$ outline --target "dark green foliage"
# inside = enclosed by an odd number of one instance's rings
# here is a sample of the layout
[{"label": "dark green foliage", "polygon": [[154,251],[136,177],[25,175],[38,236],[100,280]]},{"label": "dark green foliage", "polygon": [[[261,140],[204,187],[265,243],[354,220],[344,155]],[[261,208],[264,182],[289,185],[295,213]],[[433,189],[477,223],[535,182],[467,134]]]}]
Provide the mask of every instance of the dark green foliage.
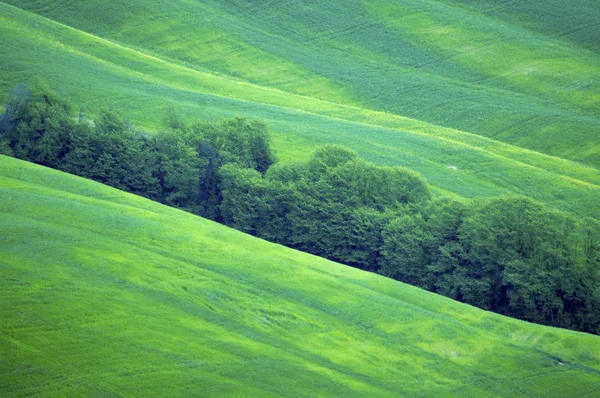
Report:
[{"label": "dark green foliage", "polygon": [[[466,253],[465,258],[466,274],[480,282],[478,289],[461,289],[465,300],[476,303],[483,308],[494,309],[504,312],[531,312],[531,306],[539,306],[539,310],[545,312],[556,311],[551,297],[541,297],[545,293],[553,295],[554,287],[550,285],[553,275],[561,266],[568,268],[576,261],[569,251],[571,244],[568,240],[573,227],[568,219],[564,216],[548,212],[539,204],[524,198],[498,198],[487,203],[465,220],[461,230],[461,237]],[[527,290],[527,284],[542,287],[539,292]]]},{"label": "dark green foliage", "polygon": [[198,155],[206,160],[206,166],[203,173],[201,173],[199,182],[200,184],[200,214],[205,217],[221,222],[219,205],[222,199],[220,191],[220,181],[218,171],[221,165],[221,161],[215,148],[209,141],[201,141],[198,147]]},{"label": "dark green foliage", "polygon": [[584,238],[583,253],[587,264],[600,270],[600,222],[591,218],[585,218],[582,222]]},{"label": "dark green foliage", "polygon": [[463,248],[460,263],[455,271],[459,276],[457,283],[460,296],[464,301],[498,312],[539,323],[572,328],[584,328],[584,324],[597,323],[598,312],[594,298],[594,290],[597,268],[587,262],[582,254],[585,242],[575,220],[564,214],[546,209],[540,204],[526,198],[505,197],[490,200],[466,217],[460,229]]},{"label": "dark green foliage", "polygon": [[332,170],[346,163],[359,158],[358,153],[350,149],[340,145],[329,144],[317,149],[313,154],[308,164],[310,172],[313,177],[318,178],[329,173]]},{"label": "dark green foliage", "polygon": [[360,159],[356,153],[340,146],[330,145],[318,149],[307,163],[276,165],[269,170],[264,178],[252,170],[224,166],[221,173],[223,201],[221,207],[224,222],[246,232],[305,251],[364,269],[378,270],[382,241],[382,231],[389,220],[394,217],[393,209],[404,203],[418,203],[430,197],[427,186],[419,176],[402,168],[379,167]]},{"label": "dark green foliage", "polygon": [[88,120],[80,109],[78,118],[73,117],[70,106],[43,85],[34,86],[33,91],[24,85],[19,85],[12,91],[4,113],[0,118],[0,154],[7,154],[102,182],[106,184],[204,215],[220,221],[219,206],[221,199],[218,171],[222,164],[234,163],[253,168],[262,173],[273,163],[266,126],[258,122],[249,122],[240,118],[218,124],[197,124],[190,129],[172,106],[167,109],[164,128],[154,137],[135,130],[112,110],[104,109],[97,116],[93,122]]},{"label": "dark green foliage", "polygon": [[186,130],[186,125],[185,121],[181,115],[176,108],[172,103],[168,105],[163,122],[163,125],[168,128],[174,130],[178,130],[182,131]]},{"label": "dark green foliage", "polygon": [[9,145],[9,144],[7,141],[0,138],[0,155],[12,156],[13,154],[13,152]]},{"label": "dark green foliage", "polygon": [[266,124],[259,122],[255,122],[250,125],[248,139],[249,155],[253,163],[251,167],[264,174],[275,161],[275,158],[271,150]]},{"label": "dark green foliage", "polygon": [[383,231],[386,226],[395,215],[394,211],[388,210],[382,212],[368,207],[362,207],[353,211],[346,223],[346,227],[344,239],[345,245],[338,250],[338,257],[339,261],[352,266],[374,272],[380,272],[381,263],[383,256],[381,252],[384,242]]},{"label": "dark green foliage", "polygon": [[189,143],[195,147],[199,156],[207,161],[200,174],[199,215],[221,222],[222,218],[220,204],[223,199],[221,192],[221,177],[219,173],[221,166],[228,164],[235,164],[241,167],[248,168],[263,173],[274,163],[275,159],[270,148],[269,138],[266,126],[264,123],[254,121],[250,122],[240,117],[217,124],[197,123],[192,126],[191,133],[194,140]]},{"label": "dark green foliage", "polygon": [[309,176],[309,171],[308,164],[302,163],[286,162],[288,163],[277,163],[270,168],[266,174],[266,176],[269,180],[278,182],[287,185],[305,181]]},{"label": "dark green foliage", "polygon": [[399,168],[379,167],[360,159],[356,153],[343,147],[335,145],[328,145],[317,150],[307,164],[299,164],[278,166],[268,172],[265,179],[278,184],[279,198],[285,197],[285,204],[277,203],[273,206],[288,209],[285,215],[287,227],[291,229],[291,233],[285,233],[291,246],[296,248],[362,268],[377,269],[378,253],[384,221],[390,218],[389,212],[402,203],[421,201],[429,195],[427,187],[423,180],[408,170]]},{"label": "dark green foliage", "polygon": [[137,139],[131,141],[132,146],[135,150],[132,157],[129,161],[130,173],[125,176],[124,180],[130,191],[160,202],[164,195],[158,177],[160,175],[159,156],[156,146],[155,140],[141,133],[137,133]]},{"label": "dark green foliage", "polygon": [[591,332],[600,332],[600,223],[594,219],[577,220],[523,197],[502,197],[481,202],[461,203],[445,198],[432,199],[427,184],[419,175],[405,168],[377,166],[361,159],[357,153],[337,144],[320,147],[306,163],[275,164],[266,127],[263,123],[237,118],[219,123],[197,123],[189,126],[171,106],[167,111],[164,128],[153,136],[137,131],[110,110],[103,110],[92,123],[81,111],[77,122],[68,104],[41,85],[32,90],[19,85],[13,91],[0,121],[0,154],[8,154],[76,174],[174,206],[196,213],[254,235],[359,268],[379,273],[489,310],[535,322]]},{"label": "dark green foliage", "polygon": [[234,164],[228,164],[220,168],[221,188],[223,199],[221,205],[221,212],[224,223],[244,232],[255,234],[262,230],[263,220],[263,215],[270,214],[270,207],[267,201],[268,196],[268,183],[262,179],[261,174],[256,170],[244,168]]},{"label": "dark green foliage", "polygon": [[200,177],[209,162],[206,159],[199,157],[196,149],[189,145],[180,131],[174,130],[165,130],[158,134],[155,141],[156,149],[158,156],[158,178],[162,192],[162,199],[164,203],[174,206],[185,208],[193,208],[200,201]]},{"label": "dark green foliage", "polygon": [[12,150],[15,157],[25,159],[52,167],[57,167],[60,161],[71,148],[72,140],[70,134],[74,124],[70,117],[70,109],[67,103],[60,99],[45,86],[38,84],[31,90],[21,85],[17,86],[12,92],[4,114],[2,118],[2,135]]},{"label": "dark green foliage", "polygon": [[431,262],[427,265],[428,281],[432,282],[432,290],[451,298],[460,299],[460,288],[468,279],[461,272],[461,266],[464,256],[464,251],[460,239],[460,231],[467,208],[463,203],[444,198],[435,198],[424,207],[423,212],[428,231],[435,241],[436,251],[431,258]]},{"label": "dark green foliage", "polygon": [[424,219],[420,214],[413,215],[406,214],[392,220],[386,227],[383,233],[384,244],[382,250],[383,257],[381,273],[392,278],[424,288],[430,288],[427,265],[431,263],[434,252],[437,248],[434,237],[428,229]]},{"label": "dark green foliage", "polygon": [[322,180],[329,188],[337,201],[346,202],[352,206],[369,207],[381,210],[399,203],[404,204],[412,202],[419,202],[429,199],[430,195],[427,186],[421,177],[409,170],[399,167],[387,167],[377,166],[360,159],[356,159],[344,163],[332,169],[322,176]]},{"label": "dark green foliage", "polygon": [[387,276],[493,311],[540,323],[594,332],[600,324],[596,286],[600,251],[598,222],[588,220],[583,231],[573,219],[560,212],[548,210],[538,203],[526,198],[504,197],[483,202],[474,207],[445,198],[430,199],[427,187],[419,176],[405,169],[378,167],[360,159],[356,153],[339,146],[327,146],[319,149],[307,163],[275,165],[263,177],[256,171],[235,166],[221,168],[223,202],[221,206],[224,222],[240,230],[311,253],[360,268],[379,272]]},{"label": "dark green foliage", "polygon": [[16,126],[19,120],[23,118],[22,112],[26,109],[27,103],[30,99],[32,94],[30,87],[23,83],[18,83],[9,93],[4,113],[0,117],[0,136],[7,136]]},{"label": "dark green foliage", "polygon": [[196,125],[195,128],[203,133],[207,141],[211,143],[225,163],[235,163],[243,167],[254,169],[263,173],[274,163],[274,157],[271,151],[266,126],[263,122],[249,122],[243,118],[238,117],[233,119],[227,120],[218,125]]}]

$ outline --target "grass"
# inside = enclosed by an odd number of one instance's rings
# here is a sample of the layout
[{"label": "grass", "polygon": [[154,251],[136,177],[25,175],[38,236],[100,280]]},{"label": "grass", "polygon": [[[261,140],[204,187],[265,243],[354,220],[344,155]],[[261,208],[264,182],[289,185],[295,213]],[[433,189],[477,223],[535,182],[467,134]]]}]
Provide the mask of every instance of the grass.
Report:
[{"label": "grass", "polygon": [[385,278],[262,241],[201,218],[86,180],[0,155],[0,292],[0,396],[45,395],[162,396],[166,395],[247,396],[421,396],[425,395],[496,396],[595,396],[600,388],[600,339],[596,336],[535,325],[499,316]]},{"label": "grass", "polygon": [[[600,7],[585,1],[510,2],[437,0],[315,2],[142,0],[134,2],[0,1],[0,101],[15,82],[42,80],[91,115],[108,105],[150,131],[158,129],[165,108],[172,102],[186,117],[213,119],[238,115],[266,120],[273,131],[274,147],[282,161],[306,158],[316,145],[341,142],[377,164],[408,166],[424,175],[436,193],[461,198],[517,193],[580,216],[600,217],[600,51],[597,26]],[[76,177],[0,156],[0,396],[163,396],[167,395],[240,396],[596,396],[600,390],[600,341],[597,336],[534,325],[485,312],[385,278],[274,245],[180,211]]]},{"label": "grass", "polygon": [[523,147],[600,166],[600,140],[597,133],[600,123],[600,55],[594,42],[596,21],[600,15],[600,8],[584,0],[573,1],[557,0],[535,4],[525,1],[505,3],[416,0],[399,2],[354,0],[333,2],[212,0],[203,2],[143,0],[132,5],[114,1],[77,4],[61,1],[14,0],[6,2],[117,43],[196,69],[222,74],[263,86],[334,102],[392,113],[500,140]]},{"label": "grass", "polygon": [[[430,2],[411,13],[404,10],[386,10],[383,4],[375,3],[367,8],[357,2],[347,5],[361,28],[342,34],[351,20],[333,17],[334,25],[327,26],[328,18],[343,11],[337,3],[302,8],[297,2],[288,4],[289,16],[278,5],[257,3],[233,6],[235,2],[198,3],[141,1],[124,10],[119,3],[25,2],[18,3],[29,12],[0,2],[0,88],[5,92],[14,82],[41,79],[92,114],[103,106],[114,106],[134,122],[151,130],[158,128],[166,104],[173,103],[188,117],[211,119],[239,115],[266,120],[274,132],[275,149],[283,160],[303,158],[317,145],[336,142],[352,147],[366,158],[379,164],[402,165],[423,173],[436,192],[461,197],[494,196],[504,193],[522,194],[576,215],[600,218],[600,171],[595,167],[489,139],[465,111],[476,112],[481,123],[514,124],[514,132],[523,129],[517,112],[525,111],[539,115],[527,122],[530,129],[518,138],[551,146],[565,139],[571,147],[555,152],[578,159],[593,159],[597,134],[588,134],[588,127],[597,132],[593,87],[567,97],[515,87],[514,77],[484,79],[487,88],[465,80],[474,72],[464,64],[472,64],[488,73],[500,73],[490,65],[476,65],[467,57],[451,68],[447,61],[429,65],[427,58],[448,50],[449,42],[414,31],[395,47],[402,26],[447,25],[452,18],[463,15],[473,19],[474,29],[494,21],[479,11]],[[578,68],[594,78],[595,54],[588,48],[578,48],[553,38],[543,41],[540,33],[530,32],[523,39],[530,38],[540,53],[524,51],[516,42],[515,57],[525,64],[544,52],[546,47],[572,55],[567,66],[557,63],[553,73]],[[447,104],[461,104],[461,113],[435,107],[450,123],[427,117],[423,101],[436,103],[430,96],[445,96]],[[415,115],[410,107],[386,108],[391,95],[413,103],[424,112]],[[450,94],[453,89],[467,91],[482,108],[467,106]],[[402,94],[392,77],[411,80],[412,97]],[[555,120],[561,131],[559,139],[537,122]],[[523,32],[521,25],[509,26],[496,22],[491,31]],[[470,29],[453,33],[464,42],[472,35]],[[539,90],[560,91],[562,86],[541,86]],[[367,78],[375,80],[354,84],[347,79]],[[407,19],[387,20],[388,16],[403,14]],[[392,36],[381,42],[382,28]],[[442,126],[460,124],[462,130]],[[347,58],[322,59],[336,54]],[[431,13],[444,21],[431,20]],[[497,47],[496,53],[505,52],[504,47]]]}]

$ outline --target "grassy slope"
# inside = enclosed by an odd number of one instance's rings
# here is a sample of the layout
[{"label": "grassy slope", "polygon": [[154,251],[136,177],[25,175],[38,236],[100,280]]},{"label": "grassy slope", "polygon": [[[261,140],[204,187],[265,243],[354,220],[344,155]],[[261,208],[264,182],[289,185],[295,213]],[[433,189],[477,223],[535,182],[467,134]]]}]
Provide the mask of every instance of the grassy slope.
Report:
[{"label": "grassy slope", "polygon": [[[437,190],[465,197],[497,195],[506,192],[525,194],[555,207],[582,215],[590,215],[600,218],[600,172],[594,168],[501,143],[480,136],[362,107],[360,101],[344,94],[348,89],[289,63],[282,62],[283,72],[273,73],[277,76],[294,76],[286,90],[303,92],[299,95],[209,71],[208,67],[195,69],[177,61],[172,54],[155,54],[164,47],[158,42],[154,51],[131,47],[95,36],[5,4],[0,3],[0,87],[6,88],[18,81],[31,81],[40,77],[75,102],[86,104],[93,112],[100,106],[109,104],[121,110],[136,122],[151,128],[157,126],[166,102],[176,103],[188,115],[212,118],[240,114],[267,120],[275,132],[276,149],[283,158],[298,158],[307,155],[313,146],[329,142],[341,143],[353,147],[365,157],[380,164],[397,164],[409,167],[423,174]],[[231,50],[218,59],[232,59],[238,52]],[[259,59],[265,54],[251,55],[252,49],[246,57]],[[340,96],[348,99],[348,105],[341,104]],[[60,8],[68,17],[70,8]],[[226,43],[215,37],[215,43]],[[458,166],[456,171],[447,166]]]},{"label": "grassy slope", "polygon": [[358,0],[337,2],[210,0],[200,2],[143,0],[132,3],[88,1],[84,3],[68,1],[13,0],[8,2],[85,31],[194,67],[234,76],[262,85],[351,105],[359,105],[463,130],[549,153],[600,165],[600,56],[594,43],[594,23],[600,16],[600,7],[586,0],[538,2],[517,1],[499,5],[494,2],[467,2],[420,0],[393,2],[386,0]]},{"label": "grassy slope", "polygon": [[543,3],[518,1],[498,3],[494,0],[442,0],[443,2],[466,8],[472,11],[545,35],[571,43],[594,52],[600,55],[600,32],[597,28],[599,23],[597,16],[598,10],[596,1],[590,0],[584,0],[566,3],[562,0],[548,0]]},{"label": "grassy slope", "polygon": [[470,396],[593,396],[600,391],[600,339],[595,336],[525,323],[490,313],[390,280],[259,240],[220,225],[93,182],[0,155],[0,292],[0,396],[48,395],[115,395],[162,396],[166,395],[345,396],[451,395]]}]

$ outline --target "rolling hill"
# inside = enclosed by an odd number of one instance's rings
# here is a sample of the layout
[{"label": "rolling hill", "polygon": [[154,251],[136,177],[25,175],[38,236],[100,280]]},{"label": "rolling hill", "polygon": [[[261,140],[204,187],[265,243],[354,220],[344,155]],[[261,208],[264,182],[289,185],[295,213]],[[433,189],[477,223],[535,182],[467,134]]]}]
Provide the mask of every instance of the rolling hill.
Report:
[{"label": "rolling hill", "polygon": [[[424,175],[435,194],[460,199],[520,194],[580,217],[600,218],[600,7],[594,1],[496,2],[489,0],[353,0],[349,1],[141,0],[137,1],[1,0],[0,5],[0,108],[15,83],[43,81],[91,119],[104,107],[111,107],[151,134],[161,129],[166,109],[172,106],[189,120],[212,120],[239,115],[265,121],[271,130],[274,148],[281,161],[305,160],[316,146],[328,143],[344,144],[378,165],[403,165]],[[600,340],[597,336],[535,325],[486,312],[407,285],[254,238],[218,224],[94,182],[0,155],[0,396],[233,396],[597,396],[600,390]]]},{"label": "rolling hill", "polygon": [[378,276],[265,242],[204,219],[87,180],[0,155],[0,267],[3,273],[0,282],[0,392],[2,396],[48,395],[157,396],[172,395],[311,396],[396,396],[449,395],[472,396],[596,396],[600,388],[600,339],[596,336],[535,325],[496,315]]},{"label": "rolling hill", "polygon": [[198,2],[142,0],[134,4],[118,2],[20,1],[7,2],[86,32],[192,68],[237,77],[249,82],[315,98],[401,115],[497,139],[522,146],[599,165],[600,58],[595,30],[600,8],[587,1],[552,1],[533,5],[526,1],[504,3],[415,0],[401,2],[352,0],[335,2],[214,0]]},{"label": "rolling hill", "polygon": [[21,1],[0,3],[0,88],[4,97],[13,83],[40,79],[92,115],[103,106],[114,106],[135,123],[150,130],[158,130],[165,107],[173,103],[187,117],[210,119],[239,115],[265,120],[273,131],[275,148],[282,160],[305,158],[315,146],[331,142],[347,145],[377,164],[406,166],[423,174],[438,193],[460,197],[495,196],[504,193],[522,194],[576,215],[600,218],[600,173],[598,169],[598,78],[600,64],[592,33],[597,7],[556,1],[537,6],[518,2],[495,8],[491,3],[436,1],[405,2],[402,9],[390,2],[317,3],[260,1],[246,2],[166,2],[146,0],[124,6],[119,2]]}]

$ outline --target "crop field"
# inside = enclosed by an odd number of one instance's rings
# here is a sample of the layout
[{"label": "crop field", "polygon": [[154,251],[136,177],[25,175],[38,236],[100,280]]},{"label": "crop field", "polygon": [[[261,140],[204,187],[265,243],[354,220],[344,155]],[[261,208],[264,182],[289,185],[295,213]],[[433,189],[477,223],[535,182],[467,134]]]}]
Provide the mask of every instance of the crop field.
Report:
[{"label": "crop field", "polygon": [[[342,104],[360,106],[450,127],[593,165],[600,166],[598,129],[600,125],[600,57],[596,30],[600,9],[588,1],[569,2],[558,0],[535,4],[523,1],[505,3],[416,0],[396,2],[386,0],[333,2],[212,0],[200,2],[144,0],[133,3],[88,1],[83,4],[67,1],[19,1],[6,2],[116,43],[195,69],[213,72],[259,85]],[[123,60],[129,69],[137,69],[134,63]]]},{"label": "crop field", "polygon": [[4,396],[163,396],[168,395],[239,396],[399,396],[446,395],[469,396],[596,396],[600,388],[600,341],[597,336],[535,325],[489,313],[385,278],[262,241],[207,220],[87,180],[0,155],[0,266],[4,272],[0,282],[0,394]]},{"label": "crop field", "polygon": [[[173,103],[189,120],[218,118],[238,115],[265,120],[273,132],[275,148],[281,160],[302,159],[318,144],[341,143],[358,151],[364,157],[379,164],[404,165],[424,175],[436,192],[460,198],[495,196],[505,193],[519,193],[578,215],[600,218],[600,174],[597,159],[599,134],[598,87],[600,65],[594,41],[585,41],[583,32],[565,33],[579,22],[584,31],[594,30],[592,15],[597,8],[550,2],[541,21],[525,19],[524,14],[538,15],[537,5],[494,7],[482,3],[424,2],[403,2],[403,9],[391,2],[351,2],[310,5],[299,2],[183,2],[139,1],[124,7],[122,2],[76,2],[20,1],[0,3],[0,88],[3,97],[16,82],[41,80],[92,116],[103,106],[112,106],[138,125],[151,131],[159,129],[166,107]],[[510,65],[524,69],[507,71],[506,54],[512,54]],[[561,16],[581,15],[582,21]]]},{"label": "crop field", "polygon": [[[306,160],[317,146],[332,143],[346,145],[377,165],[403,165],[423,175],[435,196],[448,196],[458,200],[517,193],[577,216],[600,219],[600,10],[597,1],[387,0],[284,1],[274,0],[140,0],[136,1],[0,0],[0,111],[14,84],[43,82],[73,105],[73,118],[81,111],[90,121],[107,106],[152,135],[160,131],[168,108],[174,108],[189,122],[241,116],[267,123],[280,162]],[[388,279],[257,239],[221,225],[94,182],[0,155],[0,396],[366,396],[598,396],[600,392],[600,340],[596,336],[526,323],[497,315]]]}]

